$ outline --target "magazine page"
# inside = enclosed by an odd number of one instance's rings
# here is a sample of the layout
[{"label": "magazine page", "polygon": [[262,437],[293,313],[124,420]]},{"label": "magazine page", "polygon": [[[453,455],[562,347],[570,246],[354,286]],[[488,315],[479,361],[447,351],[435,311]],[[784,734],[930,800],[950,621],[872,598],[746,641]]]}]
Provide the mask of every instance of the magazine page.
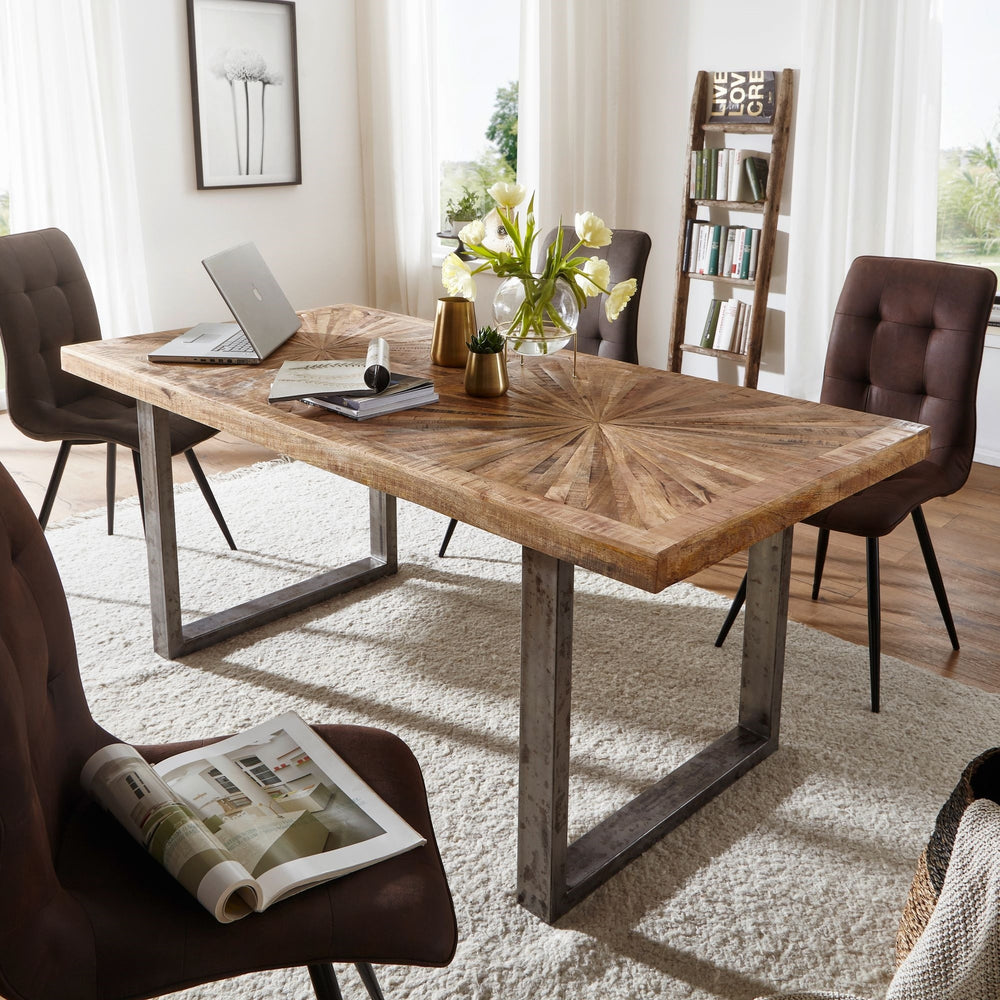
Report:
[{"label": "magazine page", "polygon": [[222,847],[188,805],[178,800],[169,787],[135,749],[125,744],[111,744],[96,752],[85,765],[81,777],[82,786],[122,824],[133,837],[221,922],[230,922],[249,913],[259,905],[259,889],[243,865]]},{"label": "magazine page", "polygon": [[187,802],[225,849],[240,861],[260,886],[262,909],[283,896],[424,844],[425,840],[366,785],[295,712],[290,712],[218,743],[181,754],[157,764],[157,770],[177,798]]},{"label": "magazine page", "polygon": [[269,391],[269,402],[296,400],[308,395],[334,393],[344,395],[368,395],[380,392],[390,384],[389,345],[383,338],[373,338],[369,344],[365,359],[320,359],[301,361],[285,361],[276,374]]}]

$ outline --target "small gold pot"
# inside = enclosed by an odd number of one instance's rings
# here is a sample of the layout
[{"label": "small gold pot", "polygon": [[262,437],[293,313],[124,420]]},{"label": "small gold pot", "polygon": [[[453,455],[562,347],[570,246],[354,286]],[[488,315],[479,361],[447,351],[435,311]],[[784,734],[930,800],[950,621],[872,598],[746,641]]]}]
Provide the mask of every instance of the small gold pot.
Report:
[{"label": "small gold pot", "polygon": [[464,387],[467,394],[479,397],[495,397],[505,394],[509,387],[509,382],[506,364],[506,350],[500,352],[487,354],[468,352],[464,382]]},{"label": "small gold pot", "polygon": [[465,367],[468,352],[467,343],[475,334],[477,330],[474,304],[472,300],[458,296],[448,296],[438,300],[432,335],[431,356],[432,363],[441,366],[458,368]]}]

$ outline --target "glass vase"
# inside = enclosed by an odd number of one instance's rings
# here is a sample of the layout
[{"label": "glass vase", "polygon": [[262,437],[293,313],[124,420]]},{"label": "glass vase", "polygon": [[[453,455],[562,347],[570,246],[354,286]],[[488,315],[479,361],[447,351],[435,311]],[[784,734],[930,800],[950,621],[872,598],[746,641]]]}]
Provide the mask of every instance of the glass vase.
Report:
[{"label": "glass vase", "polygon": [[551,355],[568,345],[574,336],[579,316],[579,308],[572,290],[564,279],[546,279],[534,277],[509,277],[500,284],[494,297],[493,306],[497,330],[506,336],[508,349],[525,356]]}]

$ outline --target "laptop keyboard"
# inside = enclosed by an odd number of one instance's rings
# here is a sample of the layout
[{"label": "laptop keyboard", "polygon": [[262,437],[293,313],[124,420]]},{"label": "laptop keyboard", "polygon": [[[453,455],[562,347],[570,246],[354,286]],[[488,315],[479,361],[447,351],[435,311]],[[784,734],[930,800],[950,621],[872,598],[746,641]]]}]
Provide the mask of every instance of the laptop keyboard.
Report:
[{"label": "laptop keyboard", "polygon": [[212,348],[212,352],[238,353],[252,355],[256,353],[246,336],[244,332],[240,330],[219,344]]}]

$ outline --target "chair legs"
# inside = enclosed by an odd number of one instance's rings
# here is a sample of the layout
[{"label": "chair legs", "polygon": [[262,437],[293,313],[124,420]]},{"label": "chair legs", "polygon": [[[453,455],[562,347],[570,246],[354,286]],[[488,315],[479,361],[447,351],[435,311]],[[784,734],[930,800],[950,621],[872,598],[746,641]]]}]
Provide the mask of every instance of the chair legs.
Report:
[{"label": "chair legs", "polygon": [[[237,548],[226,523],[213,492],[200,464],[192,449],[189,449],[183,453],[198,485],[229,546],[233,551]],[[139,496],[140,510],[144,525],[144,505],[141,470],[141,460],[138,452],[133,451],[132,456]]]},{"label": "chair legs", "polygon": [[730,608],[724,623],[719,633],[715,642],[716,647],[722,646],[744,603],[746,598],[747,588],[747,574],[745,573]]},{"label": "chair legs", "polygon": [[[876,713],[880,711],[880,655],[881,633],[879,545],[877,537],[866,538],[866,580],[868,615],[868,637],[870,680],[871,710]],[[927,570],[952,646],[957,651],[960,647],[943,580],[922,509],[918,507],[912,511],[912,517]],[[819,529],[811,599],[818,600],[830,533],[828,529]],[[718,648],[722,646],[746,598],[747,578],[745,574],[715,643]]]},{"label": "chair legs", "polygon": [[880,710],[880,634],[881,624],[880,601],[879,554],[878,537],[868,537],[866,541],[868,621],[871,711],[877,714]]},{"label": "chair legs", "polygon": [[[342,995],[336,975],[332,965],[324,963],[308,965],[308,971],[318,1000],[342,1000]],[[366,988],[371,1000],[385,1000],[371,964],[356,962],[355,967]]]},{"label": "chair legs", "polygon": [[107,531],[108,535],[112,536],[114,532],[115,490],[116,480],[116,444],[108,442],[106,446],[106,497]]},{"label": "chair legs", "polygon": [[57,456],[41,507],[38,517],[43,532],[46,527],[72,445],[70,441],[61,441]]},{"label": "chair legs", "polygon": [[815,558],[814,579],[811,597],[813,601],[818,600],[819,593],[828,546],[830,530],[823,528],[818,529],[817,545]]},{"label": "chair legs", "polygon": [[197,483],[230,548],[236,550],[236,546],[212,490],[199,462],[192,449],[188,449],[183,453]]},{"label": "chair legs", "polygon": [[921,507],[916,507],[912,513],[912,517],[926,566],[953,649],[958,650],[960,646],[945,588],[924,516]]},{"label": "chair legs", "polygon": [[445,535],[438,553],[439,557],[444,557],[449,543],[457,525],[457,520],[452,517],[449,522]]}]

